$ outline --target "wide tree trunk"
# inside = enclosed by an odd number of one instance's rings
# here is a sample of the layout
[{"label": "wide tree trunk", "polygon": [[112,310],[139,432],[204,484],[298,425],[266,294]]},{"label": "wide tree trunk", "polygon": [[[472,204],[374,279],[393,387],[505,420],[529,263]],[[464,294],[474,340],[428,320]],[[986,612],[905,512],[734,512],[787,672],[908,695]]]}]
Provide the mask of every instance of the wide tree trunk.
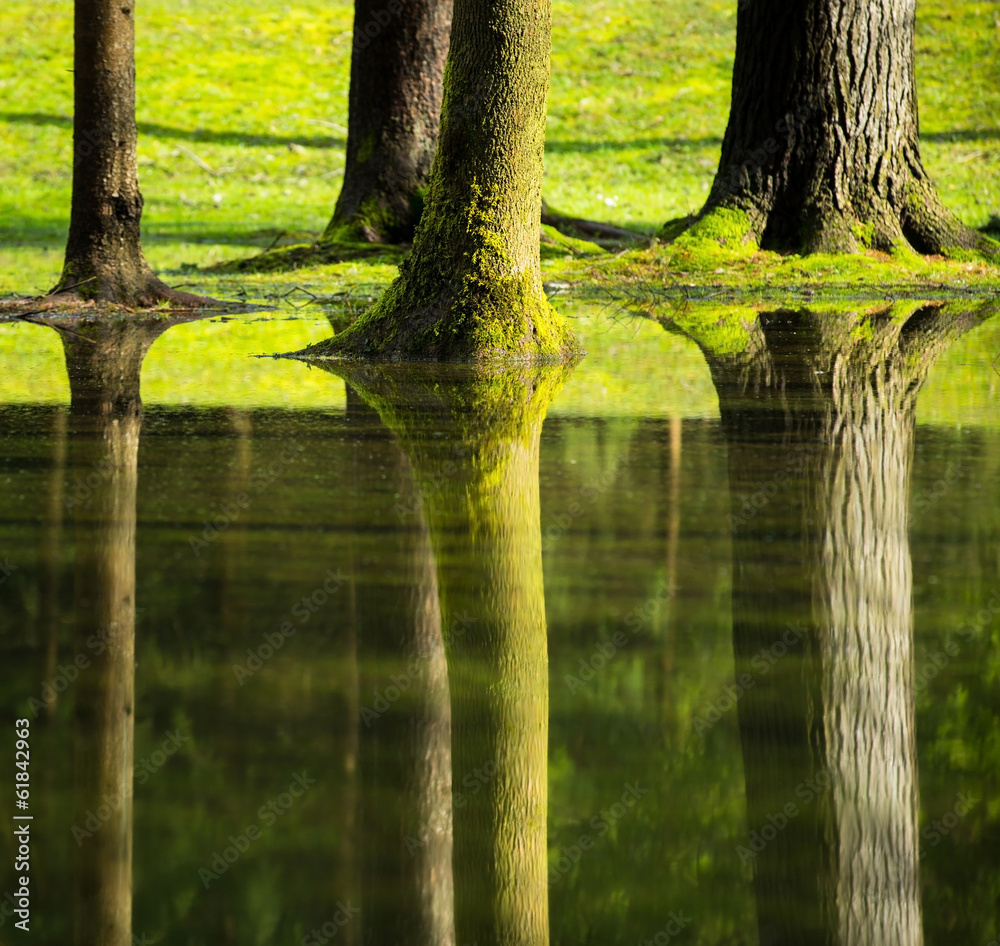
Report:
[{"label": "wide tree trunk", "polygon": [[350,83],[348,139],[343,183],[335,211],[322,239],[392,243],[411,242],[421,212],[437,141],[444,66],[451,26],[452,0],[356,0]]},{"label": "wide tree trunk", "polygon": [[385,358],[459,360],[506,357],[563,356],[572,346],[571,332],[547,302],[542,289],[539,259],[542,171],[549,65],[551,0],[456,0],[445,77],[440,132],[427,198],[409,257],[401,264],[399,276],[372,309],[340,335],[307,350],[312,357],[334,354]]},{"label": "wide tree trunk", "polygon": [[157,279],[143,256],[140,238],[140,222],[143,202],[138,183],[136,152],[134,37],[134,9],[132,4],[105,0],[76,0],[74,26],[74,93],[73,176],[70,224],[63,273],[52,294],[138,306],[152,306],[165,300],[183,305],[200,305],[212,300],[172,290]]},{"label": "wide tree trunk", "polygon": [[707,350],[728,443],[733,535],[733,622],[738,712],[746,779],[749,838],[738,850],[742,862],[753,864],[762,944],[828,943],[843,946],[918,946],[922,942],[918,860],[918,790],[913,695],[912,582],[907,536],[908,490],[917,394],[931,362],[953,337],[978,321],[974,315],[929,307],[849,316],[784,311],[761,314],[746,355],[718,356]]},{"label": "wide tree trunk", "polygon": [[368,369],[342,362],[333,367],[374,407],[410,455],[434,547],[451,696],[454,845],[455,942],[485,946],[544,946],[548,941],[547,847],[546,843],[548,698],[547,642],[542,574],[538,473],[540,432],[545,410],[568,373],[565,366],[469,375],[457,370],[420,376],[389,367]]},{"label": "wide tree trunk", "polygon": [[867,247],[885,250],[910,247],[922,253],[996,252],[998,246],[962,223],[944,207],[920,160],[914,65],[915,0],[756,0],[739,4],[731,109],[715,184],[692,232],[727,240],[753,241],[765,248],[814,252],[852,252]]}]

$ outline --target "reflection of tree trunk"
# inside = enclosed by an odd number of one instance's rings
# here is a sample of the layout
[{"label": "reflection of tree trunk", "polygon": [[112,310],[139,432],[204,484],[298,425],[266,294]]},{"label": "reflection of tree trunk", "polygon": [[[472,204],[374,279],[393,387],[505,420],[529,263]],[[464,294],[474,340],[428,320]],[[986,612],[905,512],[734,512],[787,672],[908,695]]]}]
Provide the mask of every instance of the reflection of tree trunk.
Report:
[{"label": "reflection of tree trunk", "polygon": [[46,640],[45,675],[45,713],[47,717],[54,714],[58,698],[58,692],[53,685],[57,670],[59,638],[59,581],[61,569],[61,549],[66,448],[66,412],[58,407],[53,418],[53,450],[52,467],[49,477],[41,562],[41,578],[39,586],[39,623]]},{"label": "reflection of tree trunk", "polygon": [[907,493],[917,392],[935,355],[970,321],[927,307],[903,319],[891,310],[851,321],[791,312],[766,313],[752,338],[756,352],[737,358],[709,356],[729,446],[734,562],[733,619],[738,682],[745,688],[738,705],[746,774],[750,845],[741,848],[741,861],[753,860],[762,944],[827,942],[855,946],[922,943],[918,882],[917,789],[912,674],[911,572],[907,542]]},{"label": "reflection of tree trunk", "polygon": [[[357,643],[362,673],[359,739],[362,791],[362,874],[363,942],[375,946],[391,943],[401,946],[451,946],[455,943],[452,877],[451,726],[448,680],[434,561],[427,524],[419,515],[415,525],[386,522],[385,529],[391,539],[379,544],[376,559],[361,568],[357,592]],[[405,504],[413,493],[412,471],[402,453],[394,490]],[[353,411],[378,417],[355,401]]]},{"label": "reflection of tree trunk", "polygon": [[75,509],[76,573],[76,611],[75,652],[90,661],[77,681],[75,717],[75,837],[77,841],[75,883],[75,941],[78,946],[125,946],[131,942],[135,552],[137,463],[140,424],[139,367],[147,346],[123,332],[112,338],[102,331],[64,336],[71,391],[73,465],[84,480],[99,481],[88,498]]},{"label": "reflection of tree trunk", "polygon": [[[226,412],[230,429],[236,438],[236,447],[226,482],[226,489],[217,513],[226,516],[228,524],[219,537],[221,564],[220,597],[220,622],[223,638],[228,642],[238,638],[244,627],[245,600],[239,589],[242,555],[248,542],[244,519],[249,511],[242,507],[238,498],[242,495],[251,496],[250,479],[252,465],[253,425],[250,413],[244,410],[233,409]],[[235,507],[241,511],[235,521],[225,510]]]},{"label": "reflection of tree trunk", "polygon": [[568,373],[564,366],[489,372],[446,366],[429,372],[339,364],[334,368],[361,392],[407,449],[424,497],[436,561],[451,691],[454,800],[455,935],[458,943],[540,946],[548,942],[548,903],[546,879],[547,723],[548,706],[546,632],[542,579],[538,466],[540,429],[546,407]]},{"label": "reflection of tree trunk", "polygon": [[89,488],[74,506],[74,533],[76,554],[75,625],[75,658],[80,671],[76,686],[74,741],[75,818],[73,835],[76,842],[74,881],[75,943],[79,946],[129,946],[131,942],[134,691],[135,553],[137,466],[141,413],[139,378],[142,359],[155,338],[172,323],[165,319],[100,321],[95,319],[52,324],[62,332],[71,393],[70,421],[72,470]]}]

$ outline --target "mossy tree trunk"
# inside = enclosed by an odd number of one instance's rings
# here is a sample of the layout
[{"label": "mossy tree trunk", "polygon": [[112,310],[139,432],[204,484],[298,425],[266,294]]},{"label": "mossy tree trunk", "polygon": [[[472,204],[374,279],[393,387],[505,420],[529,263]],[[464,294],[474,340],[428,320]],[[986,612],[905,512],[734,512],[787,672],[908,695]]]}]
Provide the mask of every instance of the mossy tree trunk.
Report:
[{"label": "mossy tree trunk", "polygon": [[[426,520],[420,514],[403,523],[390,507],[376,512],[377,521],[368,525],[379,542],[358,572],[356,630],[362,710],[358,722],[361,786],[361,869],[362,942],[371,946],[455,946],[452,874],[452,812],[451,717],[448,676],[434,559]],[[410,508],[416,487],[406,454],[393,443],[396,464],[385,464],[400,505]],[[359,415],[368,415],[368,431],[380,429],[379,417],[349,389],[349,407],[355,424]],[[373,447],[386,457],[369,432],[364,440],[367,456]],[[377,696],[393,690],[395,699],[380,705]]]},{"label": "mossy tree trunk", "polygon": [[74,29],[74,113],[72,197],[70,225],[62,277],[52,292],[83,300],[95,300],[137,306],[152,306],[164,301],[185,305],[204,304],[210,300],[170,289],[156,278],[143,256],[140,238],[140,224],[143,202],[138,183],[136,148],[134,38],[134,8],[131,1],[75,0]]},{"label": "mossy tree trunk", "polygon": [[412,242],[428,182],[437,141],[442,93],[442,81],[451,25],[452,0],[356,0],[350,82],[348,136],[343,184],[334,213],[323,239],[391,243]]},{"label": "mossy tree trunk", "polygon": [[573,343],[566,323],[549,306],[542,289],[539,260],[542,171],[550,44],[550,0],[456,0],[445,75],[439,139],[427,197],[410,256],[402,263],[398,277],[372,309],[342,334],[307,351],[313,357],[336,355],[423,360],[477,360],[487,358],[564,357]]},{"label": "mossy tree trunk", "polygon": [[434,547],[451,696],[454,845],[455,942],[497,946],[544,946],[548,941],[547,847],[546,842],[548,696],[547,644],[542,573],[538,475],[539,441],[544,412],[568,373],[563,365],[492,373],[454,368],[414,375],[412,370],[339,365],[335,368],[378,410],[384,423],[397,434],[413,465]]},{"label": "mossy tree trunk", "polygon": [[733,621],[740,733],[744,756],[750,836],[740,851],[741,861],[753,863],[761,943],[787,944],[832,942],[850,946],[913,946],[922,942],[917,835],[918,797],[913,691],[912,584],[907,535],[908,487],[917,394],[932,361],[954,336],[978,320],[932,307],[852,316],[783,311],[764,314],[752,333],[748,354],[722,357],[708,353],[728,443],[733,535]]},{"label": "mossy tree trunk", "polygon": [[920,155],[914,67],[915,0],[754,0],[738,5],[736,50],[730,115],[715,183],[692,232],[759,243],[764,248],[813,252],[853,252],[865,247],[887,250],[911,247],[921,253],[997,252],[997,245],[963,224],[944,207],[923,166]]}]

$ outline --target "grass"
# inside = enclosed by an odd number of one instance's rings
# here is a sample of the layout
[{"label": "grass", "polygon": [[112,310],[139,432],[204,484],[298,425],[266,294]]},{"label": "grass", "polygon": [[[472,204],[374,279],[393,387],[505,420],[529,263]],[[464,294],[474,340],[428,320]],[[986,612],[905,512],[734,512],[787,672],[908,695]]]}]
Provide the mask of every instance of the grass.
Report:
[{"label": "grass", "polygon": [[[325,227],[340,188],[346,132],[351,3],[302,0],[293,6],[271,0],[176,2],[149,0],[137,9],[137,63],[140,179],[145,198],[144,241],[149,261],[172,283],[215,296],[274,301],[299,285],[313,294],[374,296],[394,274],[399,255],[385,254],[292,272],[253,274],[202,270],[206,266],[249,256],[267,247],[312,241]],[[584,5],[556,2],[544,195],[557,211],[655,234],[665,221],[698,210],[712,181],[727,116],[737,7],[729,1],[655,0],[637,5],[615,0]],[[0,293],[38,293],[53,286],[60,270],[69,210],[72,122],[72,7],[64,2],[7,0],[0,16]],[[1000,220],[1000,53],[1000,15],[996,3],[929,0],[918,8],[918,79],[925,162],[950,207],[976,228]],[[786,258],[764,253],[728,262],[653,248],[612,260],[577,245],[547,246],[542,257],[546,280],[584,284],[637,280],[684,288],[724,285],[734,292],[767,293],[771,286],[825,286],[845,292],[941,286],[990,291],[1000,286],[1000,270],[983,265],[875,257]]]}]

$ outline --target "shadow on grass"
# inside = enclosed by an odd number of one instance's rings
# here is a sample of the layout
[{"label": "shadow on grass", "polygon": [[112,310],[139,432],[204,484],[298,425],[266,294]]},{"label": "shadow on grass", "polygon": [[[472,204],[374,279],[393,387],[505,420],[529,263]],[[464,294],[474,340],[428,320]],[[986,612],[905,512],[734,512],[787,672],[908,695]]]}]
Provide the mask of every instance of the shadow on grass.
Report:
[{"label": "shadow on grass", "polygon": [[[137,127],[139,135],[165,139],[173,139],[229,145],[256,146],[286,146],[290,144],[318,148],[346,147],[346,139],[328,136],[311,137],[298,135],[249,134],[230,131],[219,131],[203,129],[183,129],[156,123],[138,122]],[[74,120],[68,116],[39,113],[0,112],[0,120],[13,124],[23,124],[41,126],[51,126],[72,129]]]}]

